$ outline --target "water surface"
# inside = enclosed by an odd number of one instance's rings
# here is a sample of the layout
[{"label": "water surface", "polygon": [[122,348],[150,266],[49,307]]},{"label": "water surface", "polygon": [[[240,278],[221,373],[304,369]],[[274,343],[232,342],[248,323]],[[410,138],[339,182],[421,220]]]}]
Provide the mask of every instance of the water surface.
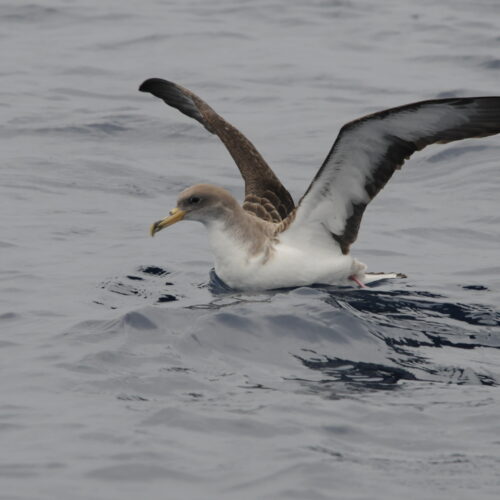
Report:
[{"label": "water surface", "polygon": [[227,291],[210,274],[212,262],[202,225],[180,224],[150,239],[148,225],[168,213],[181,189],[198,181],[219,184],[242,197],[243,183],[223,146],[197,123],[136,90],[143,79],[156,76],[174,80],[194,90],[251,138],[297,200],[303,193],[329,149],[341,125],[368,112],[423,99],[467,95],[498,95],[500,11],[494,3],[457,1],[411,3],[395,1],[215,1],[75,2],[51,0],[29,3],[5,1],[0,5],[3,53],[0,89],[2,170],[0,251],[2,376],[0,410],[2,499],[216,498],[221,499],[443,499],[497,499],[500,486],[499,394],[500,366],[499,166],[500,136],[433,147],[414,155],[368,208],[354,252],[373,271],[405,272],[409,277],[360,290],[314,287],[249,294]]}]

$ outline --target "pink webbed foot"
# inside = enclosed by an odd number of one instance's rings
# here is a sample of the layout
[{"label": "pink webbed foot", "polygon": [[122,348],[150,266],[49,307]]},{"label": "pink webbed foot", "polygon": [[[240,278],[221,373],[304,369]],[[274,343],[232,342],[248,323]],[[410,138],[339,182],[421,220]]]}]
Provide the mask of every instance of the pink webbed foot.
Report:
[{"label": "pink webbed foot", "polygon": [[347,278],[353,281],[361,288],[366,288],[366,285],[361,281],[354,275],[352,275]]}]

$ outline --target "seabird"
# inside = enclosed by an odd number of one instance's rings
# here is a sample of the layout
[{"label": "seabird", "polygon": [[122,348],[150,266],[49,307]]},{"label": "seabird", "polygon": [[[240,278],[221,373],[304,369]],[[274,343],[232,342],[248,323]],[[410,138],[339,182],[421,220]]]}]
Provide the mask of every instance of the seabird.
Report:
[{"label": "seabird", "polygon": [[181,220],[200,221],[206,226],[215,261],[215,273],[230,287],[241,290],[259,290],[320,284],[351,285],[355,282],[360,285],[396,274],[366,274],[366,266],[350,255],[350,246],[356,240],[362,216],[367,206],[392,176],[413,153],[431,144],[492,135],[500,132],[500,97],[450,98],[417,102],[367,115],[343,126],[325,160],[297,206],[289,193],[250,141],[195,94],[178,84],[157,78],[150,78],[143,83],[138,90],[150,93],[202,124],[207,130],[221,139],[238,167],[245,183],[245,198],[242,206],[226,189],[208,184],[194,185],[181,192],[176,205],[169,215],[151,225],[151,235]]}]

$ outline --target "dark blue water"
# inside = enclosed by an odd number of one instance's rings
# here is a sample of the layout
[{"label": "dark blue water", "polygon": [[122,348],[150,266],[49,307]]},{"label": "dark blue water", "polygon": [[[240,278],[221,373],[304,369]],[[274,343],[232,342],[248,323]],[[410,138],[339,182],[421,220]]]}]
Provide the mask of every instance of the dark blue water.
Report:
[{"label": "dark blue water", "polygon": [[9,1],[0,5],[3,55],[0,76],[2,179],[0,184],[1,324],[0,479],[2,500],[71,498],[364,499],[497,499],[500,488],[499,471],[500,294],[499,137],[436,146],[414,155],[368,208],[353,253],[373,271],[404,272],[409,278],[382,282],[362,290],[320,286],[249,294],[231,291],[210,271],[213,265],[202,225],[180,223],[152,239],[147,236],[150,223],[166,215],[180,190],[199,181],[220,184],[242,198],[243,184],[225,149],[198,124],[136,90],[145,77],[160,76],[190,87],[251,138],[297,200],[302,195],[343,123],[369,112],[422,99],[463,95],[498,95],[500,9],[491,2],[332,2],[155,1],[111,3],[48,1],[27,3]]}]

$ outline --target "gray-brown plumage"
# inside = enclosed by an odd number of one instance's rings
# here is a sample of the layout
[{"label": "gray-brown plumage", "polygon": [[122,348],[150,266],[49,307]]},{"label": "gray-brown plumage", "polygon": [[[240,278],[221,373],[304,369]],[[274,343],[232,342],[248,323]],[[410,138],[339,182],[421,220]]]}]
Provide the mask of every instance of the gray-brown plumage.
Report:
[{"label": "gray-brown plumage", "polygon": [[143,92],[148,92],[161,99],[167,104],[198,121],[210,132],[217,135],[223,142],[238,167],[245,182],[245,200],[243,205],[244,209],[254,213],[260,218],[274,222],[278,222],[286,218],[289,213],[294,209],[294,203],[292,198],[252,143],[238,130],[219,115],[205,102],[189,90],[172,82],[157,78],[147,79],[138,89]]}]

